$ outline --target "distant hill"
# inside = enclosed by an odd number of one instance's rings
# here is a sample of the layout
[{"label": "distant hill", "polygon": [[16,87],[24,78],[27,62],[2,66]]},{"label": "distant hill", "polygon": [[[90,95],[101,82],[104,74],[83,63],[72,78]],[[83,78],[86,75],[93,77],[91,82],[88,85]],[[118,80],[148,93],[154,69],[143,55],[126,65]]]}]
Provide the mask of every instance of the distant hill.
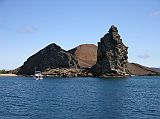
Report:
[{"label": "distant hill", "polygon": [[160,72],[160,68],[154,68],[152,67],[151,69],[157,72]]},{"label": "distant hill", "polygon": [[127,68],[130,74],[135,75],[158,75],[159,73],[151,68],[145,66],[135,63],[128,63],[127,66]]}]

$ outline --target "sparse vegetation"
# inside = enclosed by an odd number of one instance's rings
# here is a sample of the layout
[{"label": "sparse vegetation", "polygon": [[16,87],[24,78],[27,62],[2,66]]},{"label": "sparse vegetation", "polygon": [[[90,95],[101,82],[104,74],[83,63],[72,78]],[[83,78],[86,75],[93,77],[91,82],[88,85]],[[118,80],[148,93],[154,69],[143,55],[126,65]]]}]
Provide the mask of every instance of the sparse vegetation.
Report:
[{"label": "sparse vegetation", "polygon": [[1,71],[0,69],[0,74],[7,74],[9,72],[3,69]]}]

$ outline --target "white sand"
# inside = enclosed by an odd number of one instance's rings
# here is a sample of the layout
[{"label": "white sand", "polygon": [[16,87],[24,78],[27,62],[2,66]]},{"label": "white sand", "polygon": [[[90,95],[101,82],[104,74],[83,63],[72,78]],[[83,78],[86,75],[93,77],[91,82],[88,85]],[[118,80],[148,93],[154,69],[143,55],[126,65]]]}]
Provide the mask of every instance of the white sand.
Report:
[{"label": "white sand", "polygon": [[15,74],[0,74],[0,76],[18,76]]}]

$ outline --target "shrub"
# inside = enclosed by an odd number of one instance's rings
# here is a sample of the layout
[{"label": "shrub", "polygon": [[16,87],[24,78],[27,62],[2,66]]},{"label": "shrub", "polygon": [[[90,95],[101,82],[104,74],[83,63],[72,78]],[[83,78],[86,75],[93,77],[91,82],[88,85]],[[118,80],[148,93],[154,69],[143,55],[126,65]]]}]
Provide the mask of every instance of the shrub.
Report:
[{"label": "shrub", "polygon": [[0,70],[0,74],[6,74],[7,72],[7,71],[3,69],[4,70]]}]

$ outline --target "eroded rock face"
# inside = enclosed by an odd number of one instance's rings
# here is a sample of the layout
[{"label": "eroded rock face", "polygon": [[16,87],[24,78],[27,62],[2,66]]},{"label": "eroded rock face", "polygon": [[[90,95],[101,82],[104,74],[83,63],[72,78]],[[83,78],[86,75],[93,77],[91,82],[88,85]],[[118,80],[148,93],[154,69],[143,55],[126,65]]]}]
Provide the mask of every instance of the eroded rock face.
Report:
[{"label": "eroded rock face", "polygon": [[17,74],[24,74],[29,75],[34,74],[35,68],[35,67],[39,70],[43,71],[49,68],[49,69],[64,68],[77,68],[79,67],[76,59],[74,59],[74,57],[68,52],[64,50],[59,46],[53,43],[49,45],[32,56],[28,58],[26,62],[25,62],[23,66],[21,66]]},{"label": "eroded rock face", "polygon": [[127,70],[126,69],[126,65],[128,61],[128,55],[127,57],[128,51],[128,47],[127,47],[123,44],[122,39],[121,39],[119,34],[118,33],[118,28],[113,25],[112,25],[108,32],[105,36],[101,38],[100,42],[98,42],[97,59],[96,65],[94,65],[91,69],[94,74],[98,76],[103,75],[111,75],[109,74],[118,75],[125,75]]}]

